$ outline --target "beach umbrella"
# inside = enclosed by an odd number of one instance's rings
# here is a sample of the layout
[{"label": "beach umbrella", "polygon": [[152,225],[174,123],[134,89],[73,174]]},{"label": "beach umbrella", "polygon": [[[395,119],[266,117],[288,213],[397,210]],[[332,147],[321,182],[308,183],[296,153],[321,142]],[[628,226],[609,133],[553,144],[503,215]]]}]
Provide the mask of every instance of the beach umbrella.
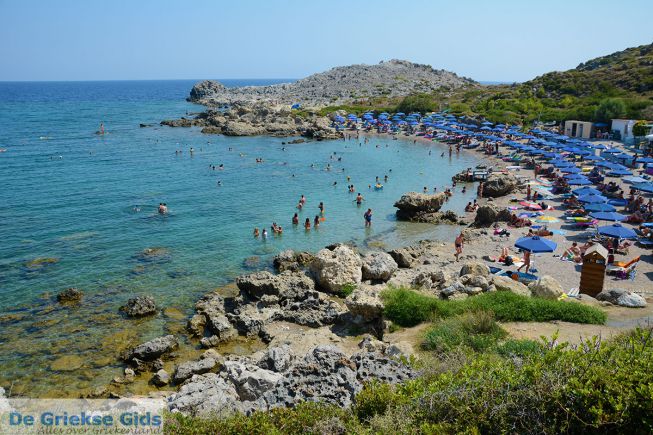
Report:
[{"label": "beach umbrella", "polygon": [[612,154],[616,154],[621,153],[621,151],[617,149],[613,148],[609,148],[611,149],[605,149],[601,152],[603,153]]},{"label": "beach umbrella", "polygon": [[608,201],[608,198],[604,196],[600,195],[592,194],[588,194],[590,195],[586,195],[578,197],[578,201],[585,203],[591,204],[596,203],[604,203]]},{"label": "beach umbrella", "polygon": [[582,172],[580,169],[574,166],[572,167],[563,167],[560,172],[572,174],[577,174]]},{"label": "beach umbrella", "polygon": [[637,183],[632,185],[632,188],[649,193],[653,193],[653,183],[651,182],[646,182],[642,183]]},{"label": "beach umbrella", "polygon": [[539,204],[527,201],[521,201],[519,204],[528,209],[535,210],[542,210],[542,208]]},{"label": "beach umbrella", "polygon": [[487,131],[491,130],[491,128],[487,126],[484,126],[479,129],[481,130]]},{"label": "beach umbrella", "polygon": [[603,193],[598,190],[594,188],[588,187],[582,187],[584,188],[579,188],[572,191],[573,194],[577,196],[592,195],[600,195]]},{"label": "beach umbrella", "polygon": [[576,178],[567,179],[567,183],[570,185],[590,185],[593,183],[584,177],[578,177]]},{"label": "beach umbrella", "polygon": [[493,125],[493,123],[488,121],[485,121],[480,124],[486,126],[489,125]]},{"label": "beach umbrella", "polygon": [[596,161],[600,161],[604,159],[603,158],[599,156],[593,155],[588,155],[583,157],[584,160]]},{"label": "beach umbrella", "polygon": [[637,238],[637,233],[631,229],[624,227],[620,224],[616,223],[616,224],[600,227],[598,229],[599,234],[617,238],[627,239],[628,238]]},{"label": "beach umbrella", "polygon": [[595,144],[590,144],[590,147],[594,149],[603,149],[601,150],[607,149],[607,146],[606,146],[602,144],[594,145]]},{"label": "beach umbrella", "polygon": [[614,212],[617,210],[616,209],[613,205],[605,203],[595,203],[591,204],[588,204],[583,207],[586,211],[595,212]]},{"label": "beach umbrella", "polygon": [[558,161],[560,160],[551,163],[558,168],[569,168],[574,167],[576,166],[572,163],[567,161]]},{"label": "beach umbrella", "polygon": [[521,238],[516,241],[515,246],[520,249],[534,253],[549,252],[553,252],[557,248],[557,244],[551,240],[537,236],[533,236],[531,237],[525,237]]},{"label": "beach umbrella", "polygon": [[626,169],[625,169],[617,168],[619,169],[614,169],[609,171],[607,174],[609,176],[615,176],[632,175],[632,172]]},{"label": "beach umbrella", "polygon": [[593,212],[589,214],[591,217],[599,220],[612,221],[621,221],[625,220],[627,216],[624,215],[616,212]]},{"label": "beach umbrella", "polygon": [[653,158],[649,157],[640,157],[642,158],[637,158],[636,162],[639,163],[653,163]]},{"label": "beach umbrella", "polygon": [[644,178],[636,176],[627,176],[622,179],[624,182],[632,184],[640,183],[644,183],[648,180],[646,180]]}]

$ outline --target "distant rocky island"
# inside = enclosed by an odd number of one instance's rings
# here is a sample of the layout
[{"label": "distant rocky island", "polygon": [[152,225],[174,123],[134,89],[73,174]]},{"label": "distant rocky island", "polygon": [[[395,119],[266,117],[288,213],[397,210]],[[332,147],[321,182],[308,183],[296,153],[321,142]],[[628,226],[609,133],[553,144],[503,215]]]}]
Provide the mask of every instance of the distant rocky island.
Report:
[{"label": "distant rocky island", "polygon": [[447,88],[452,90],[468,86],[478,85],[475,81],[441,69],[435,69],[429,65],[418,64],[403,60],[394,59],[374,65],[360,64],[333,68],[325,72],[314,74],[293,83],[287,83],[264,86],[251,86],[228,88],[216,81],[208,80],[200,82],[193,87],[190,93],[189,101],[211,106],[217,106],[241,103],[265,102],[276,104],[298,104],[312,108],[330,105],[345,104],[359,98],[388,97],[401,97],[418,93],[430,93],[437,89]]},{"label": "distant rocky island", "polygon": [[[475,81],[459,76],[452,72],[435,69],[428,65],[418,64],[402,60],[392,60],[374,65],[354,65],[337,67],[294,82],[264,86],[251,86],[228,88],[216,81],[206,80],[195,84],[190,92],[189,101],[207,106],[207,110],[193,117],[162,121],[161,124],[173,127],[202,127],[202,133],[235,136],[270,135],[284,137],[298,135],[318,140],[339,138],[342,134],[331,127],[331,120],[319,109],[329,106],[349,104],[359,99],[384,98],[398,98],[421,93],[429,93],[437,90],[446,92],[468,87],[480,86]],[[302,110],[291,110],[294,105]]]}]

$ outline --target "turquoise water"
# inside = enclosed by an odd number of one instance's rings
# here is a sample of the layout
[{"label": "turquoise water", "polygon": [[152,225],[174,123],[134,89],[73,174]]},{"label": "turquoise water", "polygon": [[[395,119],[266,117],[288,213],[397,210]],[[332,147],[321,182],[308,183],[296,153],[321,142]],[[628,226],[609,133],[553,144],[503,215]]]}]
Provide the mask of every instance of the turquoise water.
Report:
[{"label": "turquoise water", "polygon": [[[357,140],[281,145],[285,138],[234,138],[204,135],[195,129],[161,127],[157,123],[203,109],[184,101],[193,81],[149,82],[0,83],[0,147],[8,150],[0,155],[0,241],[0,385],[7,387],[12,381],[39,395],[52,390],[48,379],[33,376],[39,372],[79,390],[112,379],[101,368],[110,365],[103,339],[119,330],[131,329],[125,341],[136,341],[166,332],[172,323],[179,326],[199,295],[226,284],[246,269],[268,267],[274,253],[289,248],[315,251],[332,242],[353,240],[364,249],[368,241],[388,247],[427,237],[452,238],[451,228],[395,222],[393,204],[403,192],[446,186],[453,174],[476,163],[471,154],[440,158],[444,146],[375,136],[361,146]],[[138,322],[136,330],[117,314],[117,308],[131,296],[141,293],[151,293],[162,307],[174,307],[181,313]],[[290,224],[301,194],[308,198],[300,220],[318,215],[318,203],[324,201],[327,217],[318,230],[305,231]],[[84,290],[84,302],[77,308],[60,307],[53,302],[53,295],[70,286]],[[82,355],[84,362],[80,371],[68,373],[51,364],[63,355]],[[266,241],[252,237],[253,227],[269,228],[273,221],[285,227],[283,236],[270,235]],[[458,191],[447,207],[459,211],[474,197],[472,189],[465,196]],[[352,182],[367,200],[358,208],[346,187]],[[365,230],[362,215],[368,206],[374,210],[373,229]],[[369,190],[367,186],[387,174],[389,179],[382,191]],[[151,247],[161,248],[157,258],[144,258],[138,253]],[[159,202],[167,203],[170,213],[164,217],[156,213]],[[108,134],[101,136],[93,134],[103,121]],[[16,350],[16,342],[32,342],[29,349]],[[36,258],[50,258],[50,263],[28,264]],[[224,164],[224,170],[211,170],[210,165]],[[142,129],[140,123],[153,124]]]}]

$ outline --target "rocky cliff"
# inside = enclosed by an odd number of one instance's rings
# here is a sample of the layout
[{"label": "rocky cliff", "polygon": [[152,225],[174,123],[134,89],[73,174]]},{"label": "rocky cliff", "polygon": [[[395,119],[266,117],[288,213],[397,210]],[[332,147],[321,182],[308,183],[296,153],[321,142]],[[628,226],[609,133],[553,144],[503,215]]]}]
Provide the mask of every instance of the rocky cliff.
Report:
[{"label": "rocky cliff", "polygon": [[244,102],[262,101],[289,104],[299,103],[305,106],[316,107],[332,104],[342,104],[358,98],[381,97],[400,97],[417,93],[427,93],[443,87],[453,89],[476,84],[473,80],[461,77],[449,71],[435,69],[428,65],[417,64],[401,60],[392,60],[374,65],[366,65],[362,64],[338,67],[305,78],[292,83],[263,86],[252,86],[228,88],[217,82],[208,80],[196,84],[191,91],[189,101],[212,106]]}]

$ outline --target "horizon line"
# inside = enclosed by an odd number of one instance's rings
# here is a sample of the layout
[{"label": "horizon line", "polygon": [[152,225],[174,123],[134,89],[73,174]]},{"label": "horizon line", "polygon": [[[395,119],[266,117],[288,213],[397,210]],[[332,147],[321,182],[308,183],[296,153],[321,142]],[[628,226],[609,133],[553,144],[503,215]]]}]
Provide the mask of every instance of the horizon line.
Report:
[{"label": "horizon line", "polygon": [[[291,81],[295,81],[302,80],[299,78],[290,78],[286,77],[282,78],[254,78],[248,77],[246,78],[185,78],[145,79],[87,79],[65,80],[0,80],[0,83],[58,83],[111,82],[135,82],[139,81],[143,82],[152,81],[199,81],[197,82],[208,80],[218,81],[251,80],[271,80],[280,81],[284,80]],[[506,80],[479,80],[471,79],[480,84],[519,84],[524,82],[522,81]]]}]

